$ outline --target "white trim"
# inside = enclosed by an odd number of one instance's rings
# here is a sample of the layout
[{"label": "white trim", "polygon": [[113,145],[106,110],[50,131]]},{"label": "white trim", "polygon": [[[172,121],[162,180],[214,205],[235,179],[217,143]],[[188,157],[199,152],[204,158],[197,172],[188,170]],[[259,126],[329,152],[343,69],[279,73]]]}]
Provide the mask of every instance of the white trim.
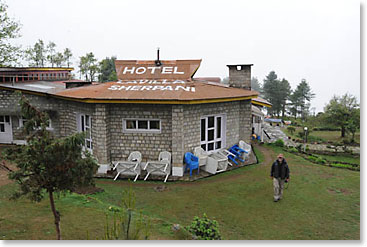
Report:
[{"label": "white trim", "polygon": [[[122,118],[123,132],[124,133],[154,133],[158,134],[161,133],[162,127],[162,121],[159,119],[152,119],[134,118],[124,118],[123,120]],[[139,129],[138,126],[138,121],[147,121],[148,123],[147,129]],[[136,127],[136,129],[127,129],[126,126],[126,122],[129,121],[135,121]],[[150,122],[152,121],[158,121],[159,123],[159,129],[150,129]]]},{"label": "white trim", "polygon": [[[209,153],[213,153],[216,152],[221,149],[223,149],[226,145],[226,114],[221,113],[223,114],[219,114],[205,115],[200,118],[200,146],[202,145],[206,145],[206,148],[203,149]],[[204,118],[205,120],[205,139],[203,142],[201,139],[201,134],[202,128],[201,123]],[[219,116],[221,119],[221,134],[219,138],[217,136],[218,128],[217,123]],[[214,133],[214,139],[209,141],[208,140],[208,131],[213,129]],[[209,128],[208,126],[209,122],[209,120],[208,122],[209,117],[214,117],[214,126]],[[208,150],[208,144],[210,144],[213,143],[213,150]],[[221,146],[220,148],[216,148],[216,144],[217,142],[221,142]]]},{"label": "white trim", "polygon": [[[4,132],[0,132],[0,136],[4,137],[0,139],[0,143],[5,143],[9,144],[13,142],[13,135],[12,124],[12,120],[10,115],[0,115],[4,117],[3,121],[0,123],[4,124]],[[10,118],[9,119],[9,122],[6,121],[6,117]]]},{"label": "white trim", "polygon": [[[89,138],[86,137],[85,140],[85,145],[83,145],[83,151],[88,150],[92,155],[93,153],[93,147],[92,130],[92,115],[88,114],[77,113],[76,115],[77,117],[77,131],[80,132],[88,131],[89,133]],[[90,117],[89,118],[88,124],[87,126],[86,120],[86,116]],[[90,147],[88,149],[87,145],[87,141],[88,142],[90,143]],[[82,126],[82,119],[83,117],[84,126]]]},{"label": "white trim", "polygon": [[[27,119],[24,119],[22,116],[18,117],[19,125],[20,126],[16,128],[19,129],[23,127],[24,126],[23,121]],[[45,128],[47,129],[45,130],[53,131],[54,129],[53,127],[51,118],[49,118],[49,126]]]}]

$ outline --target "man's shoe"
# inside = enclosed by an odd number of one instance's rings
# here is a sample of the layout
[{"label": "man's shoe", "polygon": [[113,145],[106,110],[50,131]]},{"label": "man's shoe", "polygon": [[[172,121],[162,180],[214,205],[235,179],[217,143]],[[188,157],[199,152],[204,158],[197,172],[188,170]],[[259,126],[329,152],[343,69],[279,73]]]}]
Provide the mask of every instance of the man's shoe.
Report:
[{"label": "man's shoe", "polygon": [[279,199],[274,199],[274,202],[278,202]]}]

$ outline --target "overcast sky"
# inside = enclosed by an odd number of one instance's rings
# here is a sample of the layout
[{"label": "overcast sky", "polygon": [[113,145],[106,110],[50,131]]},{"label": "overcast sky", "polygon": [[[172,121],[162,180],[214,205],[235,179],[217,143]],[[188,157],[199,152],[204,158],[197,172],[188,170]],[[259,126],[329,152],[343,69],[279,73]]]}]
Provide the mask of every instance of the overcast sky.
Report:
[{"label": "overcast sky", "polygon": [[178,1],[163,1],[159,0],[143,1],[93,0],[5,0],[9,7],[8,13],[22,24],[21,37],[14,42],[21,45],[25,48],[35,43],[38,39],[55,42],[59,51],[67,47],[71,49],[74,55],[74,67],[77,67],[77,59],[88,52],[93,52],[98,59],[115,55],[119,59],[156,59],[156,47],[161,48],[161,59],[202,59],[202,65],[195,76],[213,76],[224,77],[228,76],[227,64],[253,64],[252,73],[261,82],[270,71],[274,70],[280,79],[286,78],[294,90],[304,77],[317,97],[310,102],[317,112],[322,111],[327,102],[335,95],[341,95],[347,92],[360,98],[360,1],[354,0],[315,0],[300,1],[296,0],[208,1],[192,0]]}]

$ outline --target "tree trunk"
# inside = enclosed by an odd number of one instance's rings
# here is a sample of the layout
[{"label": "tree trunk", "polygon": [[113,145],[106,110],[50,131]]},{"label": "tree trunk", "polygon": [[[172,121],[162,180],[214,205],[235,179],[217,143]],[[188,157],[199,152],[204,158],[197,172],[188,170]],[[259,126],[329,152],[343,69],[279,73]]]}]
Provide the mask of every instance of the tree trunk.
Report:
[{"label": "tree trunk", "polygon": [[343,125],[341,128],[341,137],[344,138],[345,136],[345,128]]},{"label": "tree trunk", "polygon": [[49,191],[49,195],[51,207],[52,211],[54,215],[55,221],[56,230],[57,234],[57,239],[60,240],[61,240],[60,222],[60,213],[56,210],[54,202],[53,193],[52,191]]}]

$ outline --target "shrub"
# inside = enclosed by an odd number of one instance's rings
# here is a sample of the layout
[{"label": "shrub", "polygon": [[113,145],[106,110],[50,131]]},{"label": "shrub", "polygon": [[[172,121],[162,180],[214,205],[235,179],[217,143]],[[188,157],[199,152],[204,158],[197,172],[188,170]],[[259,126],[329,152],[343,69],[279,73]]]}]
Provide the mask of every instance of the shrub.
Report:
[{"label": "shrub", "polygon": [[287,128],[287,129],[292,136],[293,134],[294,133],[296,129],[294,127],[290,126],[288,127]]},{"label": "shrub", "polygon": [[191,224],[188,228],[186,229],[200,240],[221,240],[221,236],[219,230],[218,222],[215,220],[210,220],[204,212],[202,219],[197,216],[195,216]]},{"label": "shrub", "polygon": [[298,153],[299,150],[297,148],[293,147],[291,147],[288,151],[292,153]]},{"label": "shrub", "polygon": [[307,137],[309,143],[310,142],[325,142],[325,140],[324,139],[319,137],[313,136],[312,137],[311,135]]},{"label": "shrub", "polygon": [[274,144],[275,146],[284,147],[284,141],[280,139],[278,139],[278,140],[274,142]]},{"label": "shrub", "polygon": [[334,167],[348,168],[352,168],[353,166],[348,164],[334,163],[331,165]]},{"label": "shrub", "polygon": [[325,164],[326,163],[326,159],[325,161],[323,158],[319,157],[316,159],[316,163],[321,164]]},{"label": "shrub", "polygon": [[317,160],[320,159],[316,156],[309,156],[306,158],[312,162],[317,163]]}]

